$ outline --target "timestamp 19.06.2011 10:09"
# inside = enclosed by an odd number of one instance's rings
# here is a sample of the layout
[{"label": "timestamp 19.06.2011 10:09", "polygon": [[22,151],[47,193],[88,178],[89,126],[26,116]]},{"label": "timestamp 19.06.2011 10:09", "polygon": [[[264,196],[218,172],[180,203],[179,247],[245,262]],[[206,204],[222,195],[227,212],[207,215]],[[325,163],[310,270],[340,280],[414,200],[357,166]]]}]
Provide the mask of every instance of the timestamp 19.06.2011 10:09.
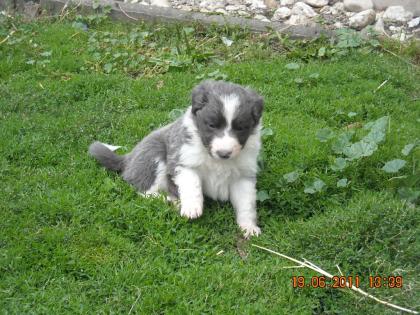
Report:
[{"label": "timestamp 19.06.2011 10:09", "polygon": [[[359,288],[360,284],[360,276],[356,275],[357,276],[334,276],[331,278],[323,276],[314,276],[310,277],[300,276],[292,276],[292,284],[293,288],[346,288],[346,287],[350,288],[354,287]],[[403,284],[403,280],[402,276],[382,276],[376,275],[374,276],[369,276],[368,279],[369,280],[368,285],[371,288],[402,288]]]}]

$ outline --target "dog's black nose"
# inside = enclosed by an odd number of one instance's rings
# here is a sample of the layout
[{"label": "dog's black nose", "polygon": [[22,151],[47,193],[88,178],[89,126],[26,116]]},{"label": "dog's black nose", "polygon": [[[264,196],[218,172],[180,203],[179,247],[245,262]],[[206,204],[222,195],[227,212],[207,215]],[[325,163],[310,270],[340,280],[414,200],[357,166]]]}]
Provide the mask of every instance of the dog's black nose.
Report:
[{"label": "dog's black nose", "polygon": [[231,156],[232,152],[233,151],[227,150],[219,150],[216,152],[219,157],[223,159],[227,159]]}]

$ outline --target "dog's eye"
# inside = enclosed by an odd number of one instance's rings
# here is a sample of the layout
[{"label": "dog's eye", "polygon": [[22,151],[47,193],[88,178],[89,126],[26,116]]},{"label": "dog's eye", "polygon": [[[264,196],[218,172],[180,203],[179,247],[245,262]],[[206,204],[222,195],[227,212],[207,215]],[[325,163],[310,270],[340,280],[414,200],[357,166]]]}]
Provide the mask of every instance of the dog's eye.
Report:
[{"label": "dog's eye", "polygon": [[216,124],[215,124],[211,122],[208,122],[206,123],[208,127],[212,129],[216,129],[217,128]]},{"label": "dog's eye", "polygon": [[234,126],[234,129],[237,131],[244,131],[248,129],[249,129],[249,127],[244,125],[237,125],[239,126]]}]

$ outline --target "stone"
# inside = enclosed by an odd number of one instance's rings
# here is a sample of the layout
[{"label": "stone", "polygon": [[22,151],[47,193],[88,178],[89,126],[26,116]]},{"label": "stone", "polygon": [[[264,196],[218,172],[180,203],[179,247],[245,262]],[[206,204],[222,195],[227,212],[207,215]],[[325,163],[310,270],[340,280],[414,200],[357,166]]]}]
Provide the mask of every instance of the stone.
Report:
[{"label": "stone", "polygon": [[270,22],[270,20],[265,16],[260,14],[256,14],[254,17],[255,19],[265,22]]},{"label": "stone", "polygon": [[190,12],[194,9],[190,6],[188,5],[180,5],[179,8],[180,9],[184,11],[186,11]]},{"label": "stone", "polygon": [[379,18],[376,22],[373,27],[374,31],[375,31],[380,34],[384,34],[385,33],[385,29],[384,22],[382,18]]},{"label": "stone", "polygon": [[40,5],[39,3],[35,3],[31,1],[24,3],[24,14],[27,19],[32,20],[36,18],[39,15],[40,11]]},{"label": "stone", "polygon": [[318,8],[323,7],[327,5],[328,5],[329,1],[330,0],[304,0],[306,4],[310,5],[310,6]]},{"label": "stone", "polygon": [[400,6],[391,6],[386,9],[384,13],[383,18],[385,22],[396,23],[405,23],[409,21],[413,18],[413,13],[410,12],[405,10],[404,7]]},{"label": "stone", "polygon": [[225,15],[229,13],[224,9],[222,8],[218,8],[220,9],[216,9],[215,12],[218,13]]},{"label": "stone", "polygon": [[323,14],[330,14],[331,8],[329,5],[326,5],[322,7],[319,12]]},{"label": "stone", "polygon": [[163,7],[170,7],[170,5],[168,1],[166,0],[151,0],[150,4],[154,6]]},{"label": "stone", "polygon": [[298,1],[295,0],[280,0],[280,5],[283,6],[291,6],[296,2]]},{"label": "stone", "polygon": [[275,0],[264,0],[264,2],[267,8],[271,10],[274,10],[278,8],[278,6],[279,6],[277,1]]},{"label": "stone", "polygon": [[376,14],[374,10],[373,9],[369,9],[358,13],[353,16],[349,18],[349,26],[357,30],[361,30],[362,29],[368,25],[372,24],[375,20]]},{"label": "stone", "polygon": [[320,13],[323,14],[328,14],[326,15],[332,14],[332,7],[327,5],[325,6],[320,9]]},{"label": "stone", "polygon": [[267,11],[267,7],[264,2],[263,0],[253,0],[249,1],[249,0],[246,2],[249,3],[249,8],[252,12],[261,14]]},{"label": "stone", "polygon": [[401,32],[392,34],[391,37],[402,42],[406,40],[407,38],[407,34],[403,31]]},{"label": "stone", "polygon": [[359,12],[364,11],[369,9],[373,9],[373,4],[371,0],[344,0],[343,4],[345,9],[348,11],[353,12]]},{"label": "stone", "polygon": [[419,25],[420,23],[420,17],[416,17],[418,18],[415,18],[408,22],[408,26],[409,28],[413,28]]},{"label": "stone", "polygon": [[309,19],[304,15],[291,15],[289,19],[285,23],[289,25],[306,25],[310,23]]},{"label": "stone", "polygon": [[401,32],[399,40],[402,42],[406,40],[407,37],[405,32]]},{"label": "stone", "polygon": [[339,22],[335,22],[334,24],[334,28],[339,29],[344,27],[343,23]]},{"label": "stone", "polygon": [[285,7],[281,7],[275,11],[272,20],[275,21],[282,20],[288,18],[291,14],[291,10],[289,8]]},{"label": "stone", "polygon": [[238,11],[240,10],[244,11],[246,10],[246,6],[244,5],[227,5],[225,8],[226,11]]},{"label": "stone", "polygon": [[393,33],[400,33],[402,29],[402,27],[398,26],[391,25],[389,28],[389,30]]},{"label": "stone", "polygon": [[237,14],[240,16],[245,17],[250,17],[251,15],[250,13],[244,10],[240,10],[238,12],[237,10]]},{"label": "stone", "polygon": [[317,14],[310,6],[302,2],[299,2],[295,3],[291,11],[292,15],[301,15],[310,18],[316,16]]},{"label": "stone", "polygon": [[226,2],[222,0],[220,1],[202,1],[199,6],[201,7],[199,8],[206,8],[212,11],[214,11],[217,9],[221,9],[225,7],[226,6]]},{"label": "stone", "polygon": [[331,7],[334,9],[338,12],[344,12],[345,10],[344,3],[342,2],[337,2]]}]

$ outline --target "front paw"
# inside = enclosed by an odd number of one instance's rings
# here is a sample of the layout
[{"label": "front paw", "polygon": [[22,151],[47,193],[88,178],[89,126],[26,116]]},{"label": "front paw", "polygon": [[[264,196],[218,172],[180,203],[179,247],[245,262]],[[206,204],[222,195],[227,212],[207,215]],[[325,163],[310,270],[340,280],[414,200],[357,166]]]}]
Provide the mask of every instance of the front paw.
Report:
[{"label": "front paw", "polygon": [[191,219],[195,219],[201,216],[203,212],[203,207],[204,206],[196,204],[198,205],[191,205],[185,206],[181,205],[181,210],[180,212],[181,216]]},{"label": "front paw", "polygon": [[249,223],[245,224],[240,224],[240,227],[242,230],[246,239],[250,238],[252,236],[258,236],[261,234],[261,230],[256,224],[252,223]]}]

